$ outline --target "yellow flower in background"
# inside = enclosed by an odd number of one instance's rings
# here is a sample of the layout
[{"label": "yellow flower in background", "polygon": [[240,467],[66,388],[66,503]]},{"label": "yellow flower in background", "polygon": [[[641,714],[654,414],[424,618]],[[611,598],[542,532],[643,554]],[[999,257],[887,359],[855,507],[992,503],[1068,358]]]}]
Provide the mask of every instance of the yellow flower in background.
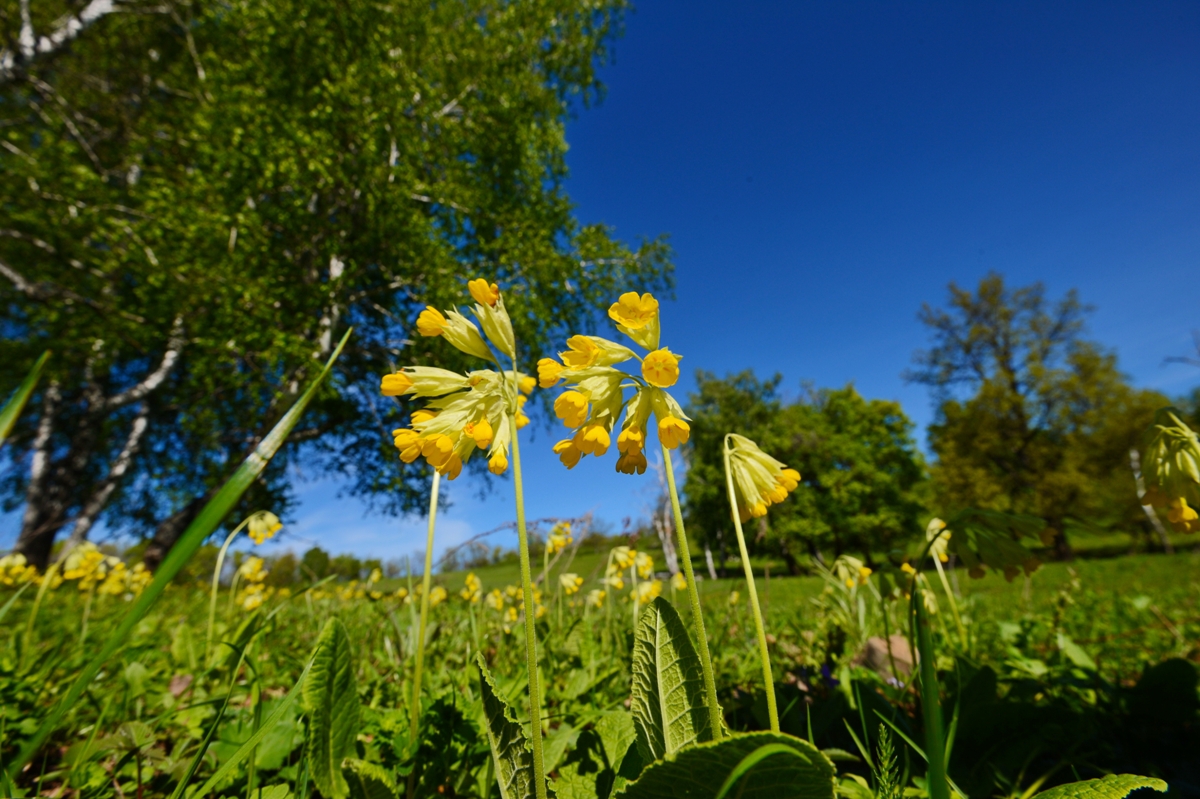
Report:
[{"label": "yellow flower in background", "polygon": [[1200,530],[1200,516],[1195,509],[1191,508],[1185,498],[1181,497],[1169,501],[1167,517],[1173,528],[1176,532],[1189,533]]},{"label": "yellow flower in background", "polygon": [[615,571],[606,575],[602,582],[610,588],[616,591],[624,590],[625,586],[623,576],[618,572]]},{"label": "yellow flower in background", "polygon": [[605,591],[601,589],[592,589],[587,595],[586,602],[588,606],[599,608],[603,606],[607,595]]},{"label": "yellow flower in background", "polygon": [[654,571],[654,564],[653,557],[644,552],[637,552],[635,558],[635,567],[639,577],[647,579],[653,575]]},{"label": "yellow flower in background", "polygon": [[743,522],[750,518],[764,516],[769,506],[781,502],[799,485],[800,475],[796,470],[787,468],[785,464],[762,451],[755,442],[741,435],[729,434],[726,438],[725,445],[735,489],[739,516]]},{"label": "yellow flower in background", "polygon": [[740,594],[736,589],[730,592],[728,599],[728,604],[731,606],[736,606],[740,599]]},{"label": "yellow flower in background", "polygon": [[934,518],[928,523],[926,531],[926,542],[933,542],[930,547],[930,553],[938,559],[942,564],[949,561],[948,545],[951,532],[944,532],[947,524],[939,518]]},{"label": "yellow flower in background", "polygon": [[568,572],[559,575],[560,586],[567,595],[571,595],[577,593],[584,583],[584,579],[577,574]]},{"label": "yellow flower in background", "polygon": [[24,555],[19,553],[0,556],[0,585],[11,587],[36,582],[39,577],[38,569],[28,563]]},{"label": "yellow flower in background", "polygon": [[553,555],[565,550],[574,540],[571,529],[570,524],[566,522],[561,522],[555,525],[547,539],[547,548],[548,554]]},{"label": "yellow flower in background", "polygon": [[142,562],[138,562],[129,573],[127,584],[127,589],[136,596],[140,594],[153,580],[153,574]]},{"label": "yellow flower in background", "polygon": [[913,576],[917,573],[915,568],[907,561],[901,565],[900,569],[906,574]]},{"label": "yellow flower in background", "polygon": [[674,385],[678,380],[680,373],[678,364],[682,357],[671,353],[669,349],[663,348],[649,353],[642,362],[642,374],[648,384],[661,388],[668,388]]},{"label": "yellow flower in background", "polygon": [[476,302],[491,307],[495,306],[500,297],[500,291],[498,286],[495,282],[490,284],[484,279],[478,278],[467,282],[468,290],[471,296]]},{"label": "yellow flower in background", "polygon": [[408,601],[409,597],[409,590],[405,587],[400,587],[394,594],[395,597],[403,601]]},{"label": "yellow flower in background", "polygon": [[268,511],[258,511],[251,516],[248,522],[247,533],[256,545],[260,545],[272,537],[282,528],[282,524],[276,515]]},{"label": "yellow flower in background", "polygon": [[265,562],[262,558],[251,556],[244,561],[238,569],[238,573],[244,581],[251,583],[259,583],[264,581],[269,571],[264,569]]},{"label": "yellow flower in background", "polygon": [[628,546],[623,545],[613,548],[611,555],[612,561],[618,569],[622,571],[634,565],[636,561],[638,552]]},{"label": "yellow flower in background", "polygon": [[505,614],[505,620],[510,623],[514,623],[518,620],[519,616],[517,609],[513,606],[509,606]]},{"label": "yellow flower in background", "polygon": [[434,586],[430,591],[429,597],[430,607],[434,607],[447,599],[449,594],[445,588],[441,586]]},{"label": "yellow flower in background", "polygon": [[681,591],[687,589],[687,582],[686,578],[682,572],[676,572],[671,579],[672,588],[677,591]]},{"label": "yellow flower in background", "polygon": [[640,604],[647,604],[662,594],[663,585],[661,580],[654,580],[639,583],[637,587],[637,599]]},{"label": "yellow flower in background", "polygon": [[521,589],[519,586],[511,585],[507,585],[504,590],[507,597],[511,599],[515,599],[521,595]]},{"label": "yellow flower in background", "polygon": [[493,589],[487,596],[485,600],[486,604],[495,611],[502,611],[505,606],[505,594],[499,589]]},{"label": "yellow flower in background", "polygon": [[479,603],[483,596],[483,588],[481,580],[472,572],[465,577],[465,586],[460,592],[460,596],[465,600],[471,603]]}]

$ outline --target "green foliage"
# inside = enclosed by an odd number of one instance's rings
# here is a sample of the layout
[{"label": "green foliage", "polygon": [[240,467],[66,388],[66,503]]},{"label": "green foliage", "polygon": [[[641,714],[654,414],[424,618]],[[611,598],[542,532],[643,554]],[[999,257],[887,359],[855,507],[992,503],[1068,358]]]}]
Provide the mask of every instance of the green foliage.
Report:
[{"label": "green foliage", "polygon": [[397,788],[389,773],[378,765],[355,758],[347,758],[342,769],[343,776],[347,783],[352,799],[396,799],[399,795]]},{"label": "green foliage", "polygon": [[303,685],[303,700],[310,717],[306,750],[314,784],[329,799],[344,799],[350,790],[341,763],[354,752],[354,742],[358,731],[359,703],[355,685],[354,665],[349,638],[342,622],[335,618],[328,621],[319,641],[311,670]]},{"label": "green foliage", "polygon": [[1135,495],[1130,490],[1130,448],[1138,446],[1140,433],[1166,399],[1156,392],[1132,388],[1118,370],[1115,355],[1082,338],[1087,309],[1072,291],[1056,304],[1049,301],[1041,284],[1009,288],[998,274],[985,276],[975,293],[951,283],[949,309],[923,308],[920,319],[931,331],[934,347],[917,355],[917,367],[907,377],[930,386],[939,405],[936,422],[929,427],[930,446],[937,457],[932,473],[936,503],[942,515],[965,508],[980,508],[1042,517],[1056,532],[1059,555],[1070,552],[1065,524],[1145,529],[1146,522]]},{"label": "green foliage", "polygon": [[653,600],[642,612],[635,631],[632,658],[632,715],[636,731],[638,749],[643,761],[647,763],[669,757],[686,747],[711,739],[711,734],[699,657],[686,628],[673,606],[662,597]]},{"label": "green foliage", "polygon": [[1122,799],[1135,790],[1147,788],[1166,793],[1167,783],[1159,779],[1125,774],[1118,775],[1112,774],[1099,779],[1070,783],[1036,794],[1034,799]]},{"label": "green foliage", "polygon": [[[808,742],[789,736],[771,733],[754,733],[731,736],[720,741],[703,743],[684,749],[668,759],[649,765],[638,779],[616,795],[628,799],[661,799],[668,796],[683,799],[716,799],[730,776],[736,777],[736,787],[731,795],[751,799],[833,799],[835,767],[823,754]],[[735,773],[747,758],[752,758],[757,750],[768,745],[779,745],[779,749],[741,774]]]},{"label": "green foliage", "polygon": [[[802,482],[795,492],[759,521],[759,532],[785,559],[793,573],[799,569],[798,558],[811,551],[884,553],[911,536],[922,513],[921,486],[925,468],[912,438],[912,425],[896,402],[863,399],[854,388],[811,390],[803,400],[784,406],[777,397],[778,377],[764,382],[745,372],[722,380],[702,373],[697,376],[698,391],[690,397],[687,412],[692,418],[691,461],[686,489],[689,525],[712,544],[733,539],[720,450],[726,433],[735,432],[753,439],[763,450],[801,472]],[[750,527],[748,538],[757,540]]]},{"label": "green foliage", "polygon": [[532,754],[526,743],[526,738],[510,707],[498,693],[483,656],[479,654],[477,661],[487,737],[496,769],[496,774],[502,799],[530,799],[535,795]]}]

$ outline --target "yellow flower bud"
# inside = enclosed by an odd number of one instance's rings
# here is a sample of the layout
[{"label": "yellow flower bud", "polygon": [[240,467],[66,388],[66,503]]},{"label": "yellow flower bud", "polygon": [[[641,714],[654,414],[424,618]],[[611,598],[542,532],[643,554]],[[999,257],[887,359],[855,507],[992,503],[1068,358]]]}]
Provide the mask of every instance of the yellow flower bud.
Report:
[{"label": "yellow flower bud", "polygon": [[442,313],[432,306],[427,306],[419,315],[417,321],[417,329],[419,334],[426,337],[434,337],[442,335],[448,323],[448,321]]},{"label": "yellow flower bud", "polygon": [[489,457],[489,470],[492,474],[499,475],[503,474],[507,469],[509,464],[506,452],[502,449],[499,449]]},{"label": "yellow flower bud", "polygon": [[531,394],[538,382],[536,378],[527,375],[519,378],[518,383],[518,388],[521,393],[525,395]]},{"label": "yellow flower bud", "polygon": [[489,284],[484,278],[478,278],[468,282],[468,290],[473,299],[482,305],[486,305],[490,307],[494,307],[500,296],[500,291],[497,284],[493,283]]},{"label": "yellow flower bud", "polygon": [[648,384],[661,388],[667,388],[672,386],[678,381],[680,372],[678,364],[682,356],[671,353],[668,348],[655,349],[644,358],[642,365],[642,374]]},{"label": "yellow flower bud", "polygon": [[413,383],[412,379],[407,375],[402,372],[386,375],[381,379],[381,393],[385,396],[400,396],[406,394],[412,389]]}]

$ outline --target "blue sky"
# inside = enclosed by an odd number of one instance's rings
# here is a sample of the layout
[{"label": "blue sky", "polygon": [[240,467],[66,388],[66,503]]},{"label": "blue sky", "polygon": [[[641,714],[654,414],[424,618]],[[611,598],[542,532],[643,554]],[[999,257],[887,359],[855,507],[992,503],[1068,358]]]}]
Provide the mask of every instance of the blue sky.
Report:
[{"label": "blue sky", "polygon": [[[899,400],[921,429],[933,413],[926,389],[904,383],[901,374],[928,339],[916,316],[923,302],[943,303],[949,281],[972,286],[991,269],[1018,285],[1043,280],[1053,298],[1073,287],[1094,307],[1088,335],[1118,352],[1120,366],[1138,384],[1178,395],[1200,384],[1200,368],[1164,364],[1164,357],[1192,352],[1191,331],[1200,321],[1200,3],[721,3],[644,1],[630,17],[613,64],[603,70],[607,97],[569,124],[569,190],[582,221],[609,223],[627,241],[668,232],[676,254],[677,299],[662,306],[664,343],[685,355],[680,397],[691,388],[693,371],[781,373],[792,396],[806,379],[827,387],[853,382],[865,396]],[[565,472],[548,449],[558,434],[535,425],[523,448],[530,517],[569,516],[591,511],[615,524],[643,514],[656,490],[652,474],[637,479],[613,473],[614,456]],[[290,530],[331,550],[396,557],[423,546],[423,521],[367,516],[356,500],[336,499],[337,485],[312,481],[298,486],[302,501]],[[466,475],[449,488],[453,505],[439,527],[439,548],[512,519],[511,482],[502,482],[481,498],[481,482]],[[11,540],[17,527],[13,518],[0,523],[0,543]]]}]

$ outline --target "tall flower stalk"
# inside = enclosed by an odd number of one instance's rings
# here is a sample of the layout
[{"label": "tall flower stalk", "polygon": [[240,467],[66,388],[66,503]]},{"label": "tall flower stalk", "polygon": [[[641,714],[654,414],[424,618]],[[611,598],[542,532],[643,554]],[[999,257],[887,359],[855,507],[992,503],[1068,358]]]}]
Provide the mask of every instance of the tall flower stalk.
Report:
[{"label": "tall flower stalk", "polygon": [[740,435],[727,434],[723,443],[723,456],[730,507],[755,625],[771,730],[779,733],[779,717],[765,628],[742,524],[744,520],[765,515],[770,505],[781,501],[798,486],[800,474],[764,452],[752,441]]},{"label": "tall flower stalk", "polygon": [[425,552],[416,652],[414,667],[410,713],[410,744],[415,748],[421,711],[422,680],[425,652],[427,622],[429,613],[432,576],[432,561],[437,509],[441,474],[435,469],[432,480],[430,504]]},{"label": "tall flower stalk", "polygon": [[[401,461],[409,464],[422,457],[441,475],[453,481],[476,450],[487,451],[489,471],[498,476],[508,470],[511,447],[525,621],[526,647],[535,793],[538,799],[547,799],[541,728],[541,704],[535,623],[536,607],[531,572],[517,432],[529,422],[522,407],[538,381],[517,371],[514,333],[498,285],[479,278],[468,282],[468,290],[475,303],[472,310],[484,332],[457,310],[426,307],[416,321],[417,332],[424,337],[441,337],[461,351],[498,367],[461,374],[432,366],[410,366],[382,378],[381,389],[383,395],[430,399],[425,407],[412,413],[409,427],[392,431]],[[435,511],[431,506],[419,639],[418,670],[423,656],[424,622],[428,604]],[[513,365],[509,371],[499,371],[500,355]],[[414,691],[419,691],[419,672]]]},{"label": "tall flower stalk", "polygon": [[[249,527],[248,533],[257,545],[274,536],[282,526],[277,516],[267,511],[258,511],[243,520],[227,537],[218,553],[211,583],[210,602],[206,634],[205,657],[204,662],[206,666],[211,663],[216,611],[219,589],[219,582],[227,552],[230,546],[242,530]],[[231,597],[235,590],[235,586],[231,586]]]},{"label": "tall flower stalk", "polygon": [[[644,474],[648,463],[644,453],[651,416],[656,422],[656,430],[663,454],[678,543],[687,578],[697,645],[699,650],[713,740],[721,737],[721,715],[698,591],[694,576],[680,507],[670,451],[686,443],[691,430],[679,403],[666,390],[677,383],[681,356],[660,345],[659,303],[652,295],[627,292],[609,307],[608,314],[622,333],[648,352],[643,356],[623,345],[598,336],[575,335],[567,339],[567,350],[559,353],[559,359],[543,358],[538,362],[539,384],[545,389],[564,381],[568,388],[554,402],[555,413],[574,434],[554,445],[554,451],[568,469],[575,467],[584,455],[603,456],[610,447],[614,428],[624,412],[616,444],[620,454],[615,469],[624,474]],[[635,359],[640,363],[640,375],[621,370],[615,365]],[[628,398],[625,389],[634,389]]]}]

